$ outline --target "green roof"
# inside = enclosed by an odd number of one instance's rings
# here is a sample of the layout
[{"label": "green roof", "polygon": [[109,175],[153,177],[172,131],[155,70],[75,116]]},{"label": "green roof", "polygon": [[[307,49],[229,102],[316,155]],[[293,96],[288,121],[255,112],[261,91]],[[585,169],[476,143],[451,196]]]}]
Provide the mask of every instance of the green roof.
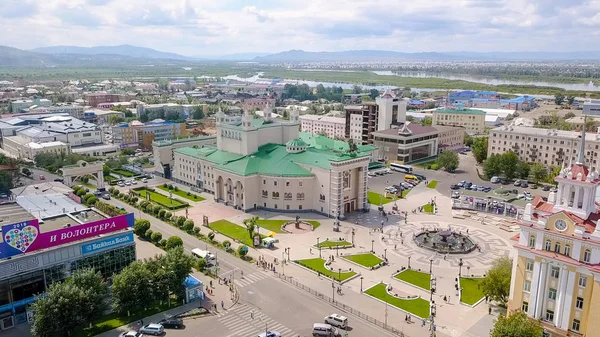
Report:
[{"label": "green roof", "polygon": [[298,139],[291,140],[286,143],[286,146],[295,147],[307,147],[308,145],[302,139],[298,138]]},{"label": "green roof", "polygon": [[[347,153],[348,143],[319,136],[320,137],[309,137],[312,143],[308,143],[308,147],[305,151],[298,153],[288,153],[285,145],[277,144],[266,144],[259,147],[257,152],[251,155],[245,156],[225,151],[221,151],[214,147],[208,146],[198,148],[188,147],[175,149],[174,152],[209,161],[215,163],[215,168],[245,176],[256,174],[278,176],[301,177],[314,175],[308,167],[316,167],[329,170],[332,162],[339,162],[359,157],[369,156],[374,146],[358,146],[358,151],[355,155]],[[305,142],[301,132],[301,138],[291,142]]]},{"label": "green roof", "polygon": [[486,115],[485,111],[474,109],[466,109],[446,108],[442,108],[440,109],[436,109],[435,112],[440,113],[465,114]]},{"label": "green roof", "polygon": [[[325,150],[329,150],[343,152],[347,152],[349,149],[349,145],[346,141],[338,140],[321,135],[303,132],[300,132],[299,135],[302,140],[310,146],[318,149]],[[374,151],[376,147],[371,145],[357,145],[358,153]]]}]

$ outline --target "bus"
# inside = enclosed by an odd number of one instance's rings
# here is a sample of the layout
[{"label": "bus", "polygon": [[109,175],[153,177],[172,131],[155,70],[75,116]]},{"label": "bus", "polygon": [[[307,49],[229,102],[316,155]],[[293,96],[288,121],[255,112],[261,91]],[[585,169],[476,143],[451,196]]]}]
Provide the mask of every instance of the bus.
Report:
[{"label": "bus", "polygon": [[390,167],[392,170],[407,173],[412,173],[413,169],[412,166],[408,165],[404,165],[395,163],[390,163]]}]

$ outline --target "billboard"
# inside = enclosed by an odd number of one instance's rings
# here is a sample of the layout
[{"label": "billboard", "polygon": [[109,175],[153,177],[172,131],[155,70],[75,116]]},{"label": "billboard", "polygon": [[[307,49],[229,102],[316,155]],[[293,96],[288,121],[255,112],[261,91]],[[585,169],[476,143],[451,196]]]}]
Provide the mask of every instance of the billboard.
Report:
[{"label": "billboard", "polygon": [[81,246],[82,255],[94,253],[123,245],[134,241],[134,236],[132,232],[129,232],[115,237],[97,240],[86,244]]},{"label": "billboard", "polygon": [[101,234],[109,233],[125,229],[129,227],[133,227],[134,221],[133,213],[127,214],[61,229],[49,232],[41,233],[38,220],[36,219],[18,223],[2,226],[2,234],[4,242],[0,243],[0,259],[53,247],[97,236]]}]

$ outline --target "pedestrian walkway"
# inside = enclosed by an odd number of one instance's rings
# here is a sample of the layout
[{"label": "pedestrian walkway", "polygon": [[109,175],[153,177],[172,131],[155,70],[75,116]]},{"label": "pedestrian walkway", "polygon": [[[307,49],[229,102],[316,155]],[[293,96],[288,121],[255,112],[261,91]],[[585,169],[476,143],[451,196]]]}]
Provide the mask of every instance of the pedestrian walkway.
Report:
[{"label": "pedestrian walkway", "polygon": [[279,332],[283,336],[296,336],[297,334],[290,329],[279,323],[252,306],[244,303],[242,303],[224,312],[217,314],[219,322],[229,329],[234,334],[231,336],[245,337],[249,335],[258,335],[266,330]]},{"label": "pedestrian walkway", "polygon": [[254,283],[268,278],[272,278],[272,273],[262,272],[264,271],[257,271],[259,272],[254,272],[249,274],[245,274],[241,279],[237,278],[239,279],[234,280],[235,284],[240,288],[242,288],[246,286],[248,286]]}]

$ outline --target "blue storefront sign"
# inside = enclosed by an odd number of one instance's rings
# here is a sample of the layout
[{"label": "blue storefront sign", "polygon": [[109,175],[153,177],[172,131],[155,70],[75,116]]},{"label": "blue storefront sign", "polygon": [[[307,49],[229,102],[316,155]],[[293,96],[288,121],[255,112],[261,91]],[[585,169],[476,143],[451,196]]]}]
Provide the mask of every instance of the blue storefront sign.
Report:
[{"label": "blue storefront sign", "polygon": [[127,233],[122,235],[115,237],[98,240],[85,244],[81,246],[82,255],[84,255],[101,251],[109,249],[130,243],[134,243],[134,238],[133,233]]},{"label": "blue storefront sign", "polygon": [[0,312],[4,312],[10,310],[14,311],[14,309],[35,302],[35,297],[30,297],[28,298],[22,299],[11,303],[0,306]]}]

